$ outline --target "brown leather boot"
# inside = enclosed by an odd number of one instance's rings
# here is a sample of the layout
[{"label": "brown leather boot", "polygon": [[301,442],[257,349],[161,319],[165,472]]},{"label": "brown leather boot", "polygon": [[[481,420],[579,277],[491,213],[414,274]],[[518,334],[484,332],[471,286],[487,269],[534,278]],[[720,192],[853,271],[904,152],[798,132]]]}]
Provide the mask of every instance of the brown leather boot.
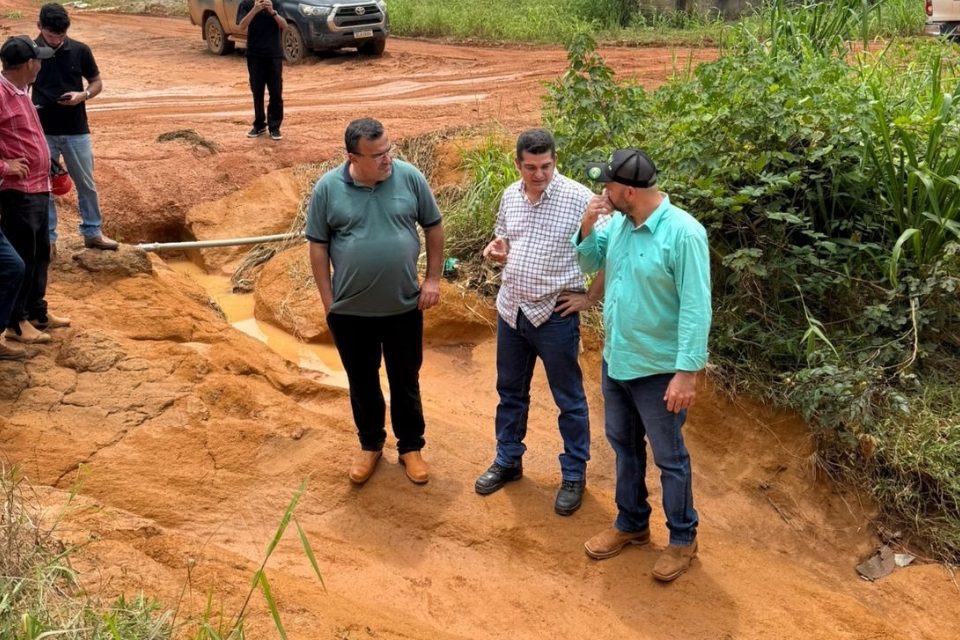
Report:
[{"label": "brown leather boot", "polygon": [[653,576],[658,580],[665,582],[672,581],[684,573],[689,569],[692,560],[697,554],[698,544],[696,538],[692,544],[684,546],[670,545],[660,556],[653,569]]},{"label": "brown leather boot", "polygon": [[375,470],[378,462],[382,455],[382,450],[373,451],[361,450],[354,459],[349,474],[351,482],[359,485],[364,483],[371,477]]},{"label": "brown leather boot", "polygon": [[102,234],[97,236],[84,239],[84,246],[91,249],[106,250],[114,251],[118,249],[119,243],[109,238]]},{"label": "brown leather boot", "polygon": [[422,457],[420,451],[413,451],[402,455],[399,458],[400,465],[405,467],[407,477],[416,484],[423,484],[429,481],[429,467]]},{"label": "brown leather boot", "polygon": [[647,544],[650,539],[649,529],[636,532],[623,532],[615,528],[611,527],[588,540],[584,545],[587,555],[595,559],[606,559],[618,555],[627,544],[640,545]]}]

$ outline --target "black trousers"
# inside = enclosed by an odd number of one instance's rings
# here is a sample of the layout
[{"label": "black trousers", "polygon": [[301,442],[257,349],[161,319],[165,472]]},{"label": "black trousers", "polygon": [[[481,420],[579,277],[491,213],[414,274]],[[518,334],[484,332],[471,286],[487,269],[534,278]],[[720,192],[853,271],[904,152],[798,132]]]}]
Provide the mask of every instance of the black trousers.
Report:
[{"label": "black trousers", "polygon": [[326,319],[348,378],[352,409],[362,450],[379,451],[384,445],[386,436],[385,425],[385,400],[381,390],[379,374],[381,356],[385,364],[391,397],[390,416],[399,454],[421,450],[425,442],[423,437],[425,429],[419,385],[419,373],[423,360],[422,350],[423,312],[416,309],[404,314],[380,317],[365,317],[329,313]]},{"label": "black trousers", "polygon": [[31,194],[13,190],[2,190],[0,194],[0,230],[24,262],[24,277],[7,323],[9,327],[17,327],[22,320],[42,319],[48,313],[45,298],[50,257],[48,209],[50,193]]},{"label": "black trousers", "polygon": [[[282,58],[273,58],[253,56],[246,56],[250,86],[253,97],[255,116],[253,126],[258,129],[266,127],[272,131],[280,128],[283,118],[282,79]],[[265,88],[269,94],[269,103],[266,114],[264,110],[264,94]]]}]

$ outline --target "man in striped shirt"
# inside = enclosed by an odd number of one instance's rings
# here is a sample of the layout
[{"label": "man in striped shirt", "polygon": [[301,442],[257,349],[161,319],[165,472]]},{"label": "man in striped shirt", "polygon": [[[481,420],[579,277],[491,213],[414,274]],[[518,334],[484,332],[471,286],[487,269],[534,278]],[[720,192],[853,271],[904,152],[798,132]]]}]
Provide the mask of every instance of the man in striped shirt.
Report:
[{"label": "man in striped shirt", "polygon": [[596,277],[588,290],[568,238],[579,229],[581,214],[594,194],[586,187],[556,172],[556,151],[552,134],[540,128],[523,132],[517,140],[515,162],[522,178],[504,191],[493,240],[485,249],[482,255],[504,265],[498,298],[497,359],[497,389],[500,399],[496,412],[497,451],[493,465],[476,480],[475,491],[483,496],[495,492],[507,482],[521,479],[530,400],[530,385],[537,357],[542,361],[554,400],[559,410],[558,424],[565,450],[559,457],[562,479],[554,507],[558,515],[572,515],[581,505],[590,444],[589,418],[579,362],[580,330],[579,313],[597,303],[603,292],[603,274]]},{"label": "man in striped shirt", "polygon": [[[50,154],[36,110],[26,89],[36,78],[41,66],[41,60],[50,58],[54,54],[51,48],[39,46],[27,36],[16,36],[8,39],[0,48],[0,158],[21,161],[17,170],[11,162],[0,161],[0,174],[4,179],[0,187],[0,229],[24,262],[25,274],[6,326],[5,339],[26,343],[49,342],[51,336],[40,329],[51,326],[51,318],[48,314],[45,296],[50,255],[49,229],[47,212],[51,188],[50,177],[51,163]],[[64,318],[56,318],[62,327],[70,322]]]}]

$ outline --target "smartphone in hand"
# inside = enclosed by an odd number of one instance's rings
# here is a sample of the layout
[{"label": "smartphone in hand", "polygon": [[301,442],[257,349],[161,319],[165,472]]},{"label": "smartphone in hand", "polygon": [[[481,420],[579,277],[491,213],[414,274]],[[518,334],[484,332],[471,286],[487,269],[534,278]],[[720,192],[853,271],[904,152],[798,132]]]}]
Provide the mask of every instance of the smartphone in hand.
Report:
[{"label": "smartphone in hand", "polygon": [[72,97],[70,93],[66,93],[62,95],[56,100],[59,102],[64,102],[69,101],[73,98]]}]

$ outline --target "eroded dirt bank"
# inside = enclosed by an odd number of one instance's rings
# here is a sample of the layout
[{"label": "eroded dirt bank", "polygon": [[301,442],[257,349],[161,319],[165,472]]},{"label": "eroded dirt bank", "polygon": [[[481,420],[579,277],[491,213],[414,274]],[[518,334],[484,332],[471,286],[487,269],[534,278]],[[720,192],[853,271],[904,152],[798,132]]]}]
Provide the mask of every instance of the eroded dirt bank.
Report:
[{"label": "eroded dirt bank", "polygon": [[[81,475],[84,484],[61,532],[72,540],[88,542],[77,561],[88,586],[109,596],[143,590],[173,605],[186,585],[185,612],[201,611],[209,588],[235,612],[296,487],[310,474],[309,486],[296,514],[317,552],[327,591],[318,585],[293,535],[287,536],[267,570],[291,638],[384,639],[698,638],[709,639],[956,638],[960,593],[949,571],[937,565],[910,566],[874,584],[860,581],[852,568],[877,545],[868,505],[814,481],[808,465],[809,445],[801,422],[716,398],[707,389],[691,414],[687,435],[694,460],[702,552],[690,573],[668,587],[656,584],[649,573],[667,534],[658,525],[649,548],[630,548],[615,559],[596,563],[583,555],[582,541],[613,520],[613,458],[603,436],[596,348],[583,356],[593,423],[593,452],[584,507],[569,519],[551,511],[559,475],[555,411],[541,374],[535,381],[524,479],[485,499],[473,493],[473,482],[493,458],[494,358],[493,332],[481,329],[493,312],[481,301],[449,291],[436,314],[433,345],[425,355],[423,382],[432,482],[420,488],[406,481],[393,449],[366,487],[350,487],[345,471],[357,443],[344,390],[323,384],[323,376],[297,370],[258,342],[229,328],[199,287],[158,260],[125,247],[115,256],[82,250],[71,228],[72,200],[66,200],[60,257],[51,272],[51,307],[75,321],[47,346],[31,347],[28,363],[0,363],[0,452],[30,477],[45,504],[58,505]],[[108,231],[128,242],[177,238],[190,208],[223,197],[255,202],[272,171],[337,155],[345,122],[365,114],[382,119],[394,138],[497,119],[512,131],[537,124],[540,83],[564,71],[563,50],[478,48],[393,40],[380,61],[344,55],[284,70],[288,110],[283,143],[243,138],[250,120],[242,57],[208,57],[196,29],[186,21],[77,13],[72,34],[93,46],[105,80],[105,94],[90,104],[98,177]],[[657,83],[670,68],[671,51],[622,51],[606,56],[619,72]],[[0,0],[0,11],[16,6],[29,17],[3,21],[0,34],[33,33],[35,7],[17,0]],[[191,128],[219,147],[216,152],[181,142],[157,142],[159,134]],[[261,600],[255,597],[249,638],[276,637]],[[250,216],[276,216],[267,202]]]}]

